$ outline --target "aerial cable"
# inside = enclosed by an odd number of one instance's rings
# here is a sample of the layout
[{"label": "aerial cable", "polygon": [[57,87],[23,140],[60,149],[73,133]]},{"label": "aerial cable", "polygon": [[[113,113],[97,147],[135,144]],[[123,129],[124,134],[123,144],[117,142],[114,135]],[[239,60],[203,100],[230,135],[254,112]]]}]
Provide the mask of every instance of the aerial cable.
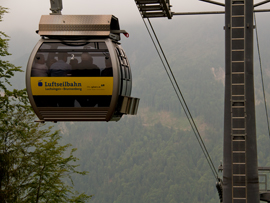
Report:
[{"label": "aerial cable", "polygon": [[266,98],[265,94],[265,90],[263,76],[262,64],[261,57],[260,49],[259,44],[258,29],[257,31],[256,15],[254,11],[254,20],[255,24],[256,36],[257,46],[259,61],[260,66],[260,70],[261,76],[262,86],[264,101],[265,110],[266,114],[267,123],[269,138],[270,136],[270,132],[269,121],[268,112]]},{"label": "aerial cable", "polygon": [[[148,22],[154,35],[160,50],[161,51],[159,51],[157,46],[149,29],[144,19],[145,18],[142,18],[150,37],[153,43],[162,63],[167,74],[174,89],[182,107],[189,122],[195,135],[204,154],[212,172],[216,179],[218,180],[218,174],[215,168],[211,158],[203,141],[198,129],[187,105],[183,95],[175,78],[165,54],[160,43],[152,25],[149,19],[148,18]],[[164,61],[165,60],[168,67],[167,68],[165,64]],[[162,58],[160,52],[162,53],[164,60]],[[184,101],[181,101],[181,97],[182,99]],[[169,74],[170,71],[171,75]],[[167,69],[169,69],[169,73],[168,70]]]},{"label": "aerial cable", "polygon": [[172,80],[166,67],[161,55],[155,42],[153,38],[147,25],[146,24],[144,18],[143,21],[146,27],[150,37],[154,45],[157,52],[164,67],[166,72],[173,87],[179,100],[181,105],[190,124],[194,133],[195,134],[199,144],[205,156],[214,176],[216,177],[217,174],[215,172],[213,168],[215,168],[211,164],[208,159],[212,160],[210,159],[212,158],[208,158],[198,137],[195,131],[194,127],[191,122],[186,109],[185,110],[184,105],[181,100],[179,94],[176,89],[175,85]]},{"label": "aerial cable", "polygon": [[[198,136],[208,157],[210,161],[213,168],[215,168],[213,163],[208,152],[200,134],[198,129],[194,120],[187,104],[182,93],[180,88],[174,75],[172,71],[166,56],[159,41],[157,36],[151,23],[149,19],[150,18],[147,18],[153,32],[157,42],[159,46],[165,60],[169,70],[172,76],[174,82],[177,87],[177,89],[179,92],[183,101],[184,105],[183,105],[181,101],[180,102],[186,114],[187,111],[187,113],[186,115],[189,120],[189,122],[191,118],[192,124],[191,123],[191,127],[193,123],[193,125],[197,133],[197,134],[194,132],[196,136]],[[217,176],[217,173],[216,174]]]},{"label": "aerial cable", "polygon": [[[148,20],[148,21],[150,25],[160,49],[169,69],[172,76],[170,76],[162,59],[156,45],[146,24],[144,20],[144,22],[148,31],[149,34],[152,40],[159,55],[165,69],[174,89],[186,115],[194,133],[204,154],[213,173],[215,177],[218,177],[218,175],[216,171],[213,163],[209,154],[203,141],[195,123],[187,105],[181,91],[177,82],[171,69],[165,54],[160,44],[156,34],[152,25],[149,19]],[[172,77],[175,84],[173,84],[171,77]],[[179,94],[181,95],[183,102],[181,100]],[[177,86],[177,90],[176,91],[175,85]],[[179,93],[177,91],[178,89]],[[183,103],[184,101],[184,105]]]}]

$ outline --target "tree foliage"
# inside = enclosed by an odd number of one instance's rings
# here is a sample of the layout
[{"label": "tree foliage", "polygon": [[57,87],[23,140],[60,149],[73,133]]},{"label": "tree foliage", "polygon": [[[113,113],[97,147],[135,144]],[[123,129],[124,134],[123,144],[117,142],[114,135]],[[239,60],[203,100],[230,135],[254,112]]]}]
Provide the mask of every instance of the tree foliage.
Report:
[{"label": "tree foliage", "polygon": [[[75,202],[79,203],[84,202],[92,197],[83,193],[73,192],[73,183],[70,175],[74,173],[84,175],[87,173],[75,170],[78,165],[74,164],[78,160],[73,154],[75,150],[73,148],[67,156],[67,149],[72,145],[69,144],[61,146],[59,142],[61,138],[58,131],[52,133],[52,128],[39,123],[34,122],[34,115],[28,101],[26,90],[9,90],[10,83],[9,79],[14,76],[14,72],[21,71],[21,67],[17,67],[7,61],[1,60],[5,56],[10,55],[8,51],[8,37],[4,32],[0,32],[0,65],[0,124],[0,202],[8,203],[49,202]],[[0,21],[1,23],[3,14],[7,12],[7,9],[0,6]],[[70,185],[67,180],[72,183]]]},{"label": "tree foliage", "polygon": [[[118,203],[158,203],[181,202],[211,203],[218,202],[218,196],[215,186],[215,179],[195,138],[193,132],[170,128],[158,123],[152,126],[148,125],[144,125],[143,120],[137,117],[130,118],[125,117],[119,123],[97,123],[84,125],[84,123],[75,124],[69,123],[66,126],[68,133],[65,137],[67,143],[76,141],[77,148],[81,163],[81,170],[89,170],[92,175],[85,178],[81,177],[74,177],[75,184],[78,191],[82,190],[86,188],[95,195],[92,199],[92,203],[107,203],[111,202]],[[221,139],[221,133],[213,132],[207,129],[207,140],[206,145],[215,164],[218,165],[222,156]],[[73,135],[80,135],[80,140]]]}]

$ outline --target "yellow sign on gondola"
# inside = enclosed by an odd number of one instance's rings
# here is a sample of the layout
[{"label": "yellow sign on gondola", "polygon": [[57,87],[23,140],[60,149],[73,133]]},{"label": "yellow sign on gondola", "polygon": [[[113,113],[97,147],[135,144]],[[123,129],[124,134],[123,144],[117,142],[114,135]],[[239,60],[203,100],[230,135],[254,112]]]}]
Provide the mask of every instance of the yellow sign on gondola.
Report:
[{"label": "yellow sign on gondola", "polygon": [[33,95],[112,95],[113,87],[113,77],[31,77],[31,87]]}]

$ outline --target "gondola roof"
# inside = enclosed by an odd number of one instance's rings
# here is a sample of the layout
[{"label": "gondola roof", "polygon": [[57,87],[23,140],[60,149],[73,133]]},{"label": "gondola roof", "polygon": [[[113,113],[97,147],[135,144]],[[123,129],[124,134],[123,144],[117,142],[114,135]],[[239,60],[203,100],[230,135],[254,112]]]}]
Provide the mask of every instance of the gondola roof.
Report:
[{"label": "gondola roof", "polygon": [[42,15],[40,20],[38,34],[44,37],[69,36],[88,36],[107,37],[111,37],[112,33],[117,36],[115,39],[120,41],[120,32],[121,34],[118,18],[112,15]]}]

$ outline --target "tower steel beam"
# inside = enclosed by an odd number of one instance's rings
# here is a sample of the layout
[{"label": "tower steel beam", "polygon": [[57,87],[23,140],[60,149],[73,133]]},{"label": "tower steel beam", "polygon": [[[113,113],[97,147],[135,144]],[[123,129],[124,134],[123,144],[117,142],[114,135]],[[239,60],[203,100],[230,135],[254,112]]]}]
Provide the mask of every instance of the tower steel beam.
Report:
[{"label": "tower steel beam", "polygon": [[270,2],[270,0],[265,0],[265,1],[255,4],[254,7],[260,6]]},{"label": "tower steel beam", "polygon": [[[205,15],[210,14],[225,14],[225,11],[205,11],[201,12],[172,12],[172,16],[181,15],[203,15],[207,14]],[[255,14],[257,12],[270,12],[270,9],[262,9],[258,10],[254,10]]]},{"label": "tower steel beam", "polygon": [[166,17],[169,19],[173,18],[172,17],[172,14],[170,9],[171,5],[170,4],[170,0],[135,0],[135,2],[143,18],[151,18],[162,17]]},{"label": "tower steel beam", "polygon": [[224,133],[223,178],[223,197],[224,203],[260,203],[258,174],[257,151],[256,136],[255,113],[253,67],[253,0],[226,0],[225,3],[225,85]]}]

